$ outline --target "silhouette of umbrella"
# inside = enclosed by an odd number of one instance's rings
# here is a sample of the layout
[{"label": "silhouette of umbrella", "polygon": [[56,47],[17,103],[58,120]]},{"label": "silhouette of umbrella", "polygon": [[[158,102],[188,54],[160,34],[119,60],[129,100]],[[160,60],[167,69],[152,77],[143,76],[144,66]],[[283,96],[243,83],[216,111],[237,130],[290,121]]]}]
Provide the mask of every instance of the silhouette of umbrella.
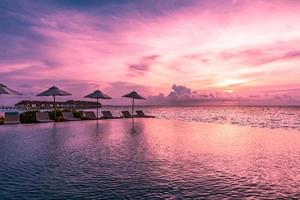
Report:
[{"label": "silhouette of umbrella", "polygon": [[144,98],[135,91],[131,91],[133,92],[124,95],[121,97],[132,98],[132,115],[133,117],[134,107],[134,100],[137,99],[146,99]]},{"label": "silhouette of umbrella", "polygon": [[56,119],[56,98],[54,97],[59,96],[66,96],[71,95],[71,94],[62,90],[61,90],[58,88],[54,86],[51,87],[47,90],[37,95],[38,96],[53,96],[54,104],[54,119]]},{"label": "silhouette of umbrella", "polygon": [[99,90],[97,90],[95,91],[94,92],[90,94],[85,96],[84,98],[90,98],[97,99],[97,120],[98,118],[98,113],[99,105],[98,107],[99,101],[99,99],[110,99],[112,98],[107,95],[103,93]]},{"label": "silhouette of umbrella", "polygon": [[4,94],[9,95],[22,95],[22,94],[14,90],[9,88],[5,85],[0,83],[0,95]]}]

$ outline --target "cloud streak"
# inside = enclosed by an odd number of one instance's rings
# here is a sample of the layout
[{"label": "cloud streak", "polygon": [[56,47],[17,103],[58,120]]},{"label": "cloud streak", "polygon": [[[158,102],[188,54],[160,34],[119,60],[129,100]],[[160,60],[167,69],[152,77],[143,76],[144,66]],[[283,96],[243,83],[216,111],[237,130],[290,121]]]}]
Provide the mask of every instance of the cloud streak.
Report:
[{"label": "cloud streak", "polygon": [[141,76],[145,73],[151,70],[152,65],[155,64],[155,63],[159,57],[158,55],[149,55],[151,56],[146,56],[141,58],[137,63],[131,64],[128,65],[128,75],[129,77],[134,76]]}]

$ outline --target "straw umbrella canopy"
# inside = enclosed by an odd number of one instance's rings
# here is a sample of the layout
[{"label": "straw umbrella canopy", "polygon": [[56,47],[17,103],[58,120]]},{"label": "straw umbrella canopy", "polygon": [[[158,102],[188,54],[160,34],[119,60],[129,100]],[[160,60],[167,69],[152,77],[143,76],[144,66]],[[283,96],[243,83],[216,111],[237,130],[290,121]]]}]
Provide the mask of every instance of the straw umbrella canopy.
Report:
[{"label": "straw umbrella canopy", "polygon": [[5,85],[0,83],[0,96],[3,95],[22,95],[22,94],[10,88],[9,88]]},{"label": "straw umbrella canopy", "polygon": [[132,117],[134,113],[133,114],[134,110],[134,103],[135,99],[144,99],[142,100],[146,99],[144,98],[135,91],[131,91],[133,92],[124,95],[121,97],[132,98]]},{"label": "straw umbrella canopy", "polygon": [[4,95],[2,94],[9,95],[22,95],[22,94],[14,90],[9,88],[5,85],[0,83],[0,95]]},{"label": "straw umbrella canopy", "polygon": [[67,96],[71,95],[71,94],[65,91],[61,90],[58,88],[54,86],[51,87],[47,90],[37,95],[38,96],[51,96],[53,97],[54,105],[54,119],[56,119],[56,96]]},{"label": "straw umbrella canopy", "polygon": [[98,112],[99,108],[98,103],[99,105],[99,99],[111,99],[111,97],[103,93],[99,90],[98,90],[94,91],[94,92],[90,94],[85,96],[84,98],[90,98],[97,99],[97,120],[98,118]]}]

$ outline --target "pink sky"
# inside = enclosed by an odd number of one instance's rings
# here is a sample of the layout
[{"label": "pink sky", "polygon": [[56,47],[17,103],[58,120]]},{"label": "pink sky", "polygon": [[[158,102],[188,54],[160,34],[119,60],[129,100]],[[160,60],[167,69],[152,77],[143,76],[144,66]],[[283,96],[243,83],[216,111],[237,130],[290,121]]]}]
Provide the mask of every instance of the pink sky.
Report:
[{"label": "pink sky", "polygon": [[108,2],[87,1],[85,5],[69,1],[47,1],[40,3],[18,1],[0,6],[0,37],[0,82],[25,94],[21,97],[1,97],[1,101],[13,103],[22,99],[37,99],[36,94],[54,85],[72,93],[74,99],[79,99],[98,88],[116,99],[106,104],[125,103],[118,98],[123,94],[135,90],[150,98],[145,103],[152,104],[262,104],[300,105],[300,2],[296,0],[274,0],[270,1],[256,0],[243,0],[213,1],[205,0],[181,2],[177,0],[157,1],[126,1],[122,3],[118,1]]}]

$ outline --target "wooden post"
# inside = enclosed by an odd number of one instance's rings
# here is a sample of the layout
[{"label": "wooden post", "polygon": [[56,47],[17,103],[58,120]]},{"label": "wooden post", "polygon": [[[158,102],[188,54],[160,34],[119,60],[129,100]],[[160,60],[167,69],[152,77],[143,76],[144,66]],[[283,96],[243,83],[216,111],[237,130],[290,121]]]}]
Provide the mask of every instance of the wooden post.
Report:
[{"label": "wooden post", "polygon": [[133,114],[134,110],[134,99],[133,97],[132,106],[132,118],[133,116],[134,112]]},{"label": "wooden post", "polygon": [[56,121],[56,104],[55,95],[53,95],[54,103],[54,121]]},{"label": "wooden post", "polygon": [[98,119],[98,110],[99,106],[98,108],[99,101],[99,98],[97,98],[97,121]]}]

